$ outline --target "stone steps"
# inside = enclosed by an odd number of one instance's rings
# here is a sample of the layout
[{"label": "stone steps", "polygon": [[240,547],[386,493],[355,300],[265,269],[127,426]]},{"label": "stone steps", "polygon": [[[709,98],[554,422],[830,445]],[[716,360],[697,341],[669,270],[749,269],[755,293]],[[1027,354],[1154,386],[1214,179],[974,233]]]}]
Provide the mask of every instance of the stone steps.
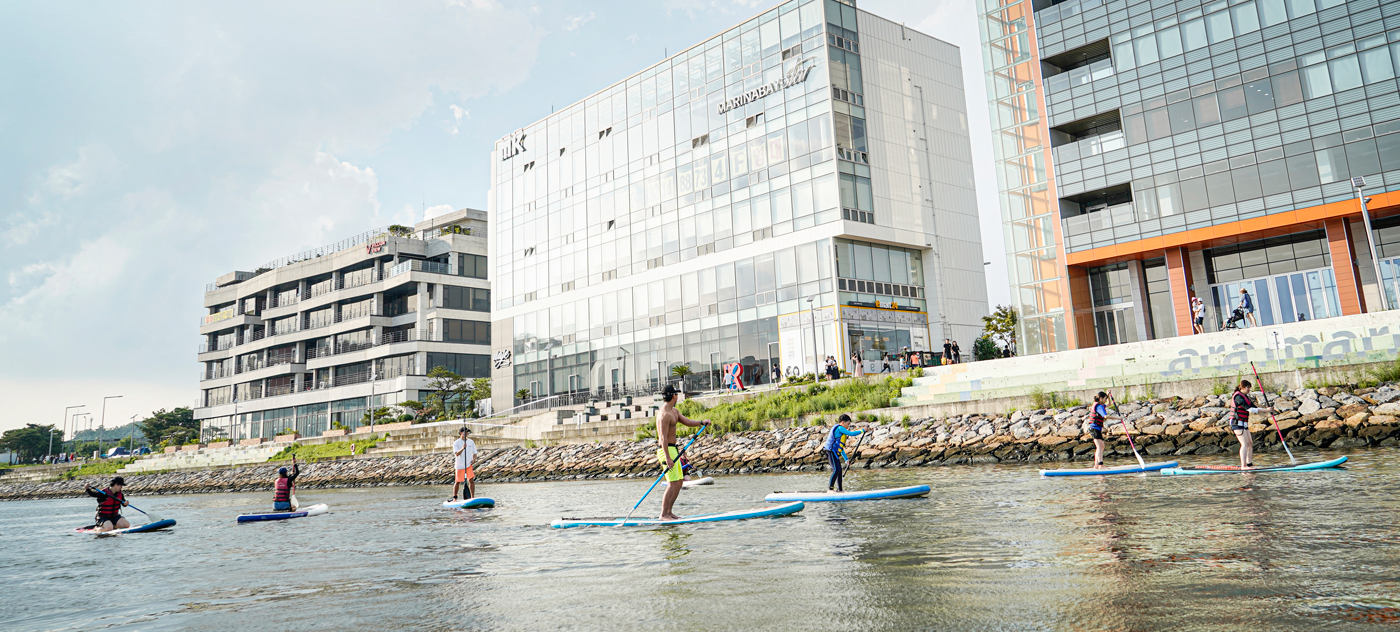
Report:
[{"label": "stone steps", "polygon": [[65,472],[80,464],[77,463],[66,463],[61,464],[37,466],[9,469],[0,474],[0,484],[35,483],[59,480]]}]

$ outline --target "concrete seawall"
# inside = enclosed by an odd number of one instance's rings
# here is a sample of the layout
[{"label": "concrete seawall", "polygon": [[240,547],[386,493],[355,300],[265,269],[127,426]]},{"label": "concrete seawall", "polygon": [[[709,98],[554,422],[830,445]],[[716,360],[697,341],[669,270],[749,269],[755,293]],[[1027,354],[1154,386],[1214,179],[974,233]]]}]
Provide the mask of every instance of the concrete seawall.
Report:
[{"label": "concrete seawall", "polygon": [[[1008,415],[964,415],[880,424],[857,424],[871,432],[850,460],[858,468],[999,463],[1046,463],[1090,460],[1094,447],[1087,434],[1088,408],[1018,411]],[[1300,389],[1271,395],[1285,439],[1296,448],[1324,449],[1400,446],[1400,389],[1388,384],[1378,390]],[[481,483],[643,477],[657,476],[654,440],[503,449],[483,455],[477,468]],[[1120,408],[1143,456],[1160,460],[1235,451],[1237,443],[1226,426],[1228,395],[1162,399],[1122,404]],[[828,428],[818,426],[702,437],[688,453],[691,463],[708,475],[821,470],[825,463],[818,446]],[[302,489],[413,485],[450,485],[452,478],[450,455],[441,454],[328,461],[303,465],[298,485]],[[131,495],[270,491],[280,463],[222,469],[145,474],[126,477]],[[81,496],[84,480],[0,485],[0,501]],[[1268,416],[1256,414],[1250,421],[1258,452],[1283,451]],[[1113,424],[1108,433],[1110,458],[1133,458],[1121,425]]]}]

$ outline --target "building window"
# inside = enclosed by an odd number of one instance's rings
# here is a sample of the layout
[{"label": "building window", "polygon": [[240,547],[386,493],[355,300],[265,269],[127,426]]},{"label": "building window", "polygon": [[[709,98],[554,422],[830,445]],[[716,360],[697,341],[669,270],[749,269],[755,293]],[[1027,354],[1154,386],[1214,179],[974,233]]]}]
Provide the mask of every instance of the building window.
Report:
[{"label": "building window", "polygon": [[475,344],[485,344],[491,344],[490,323],[482,321],[472,321],[449,319],[444,319],[444,342]]},{"label": "building window", "polygon": [[1142,262],[1147,291],[1149,307],[1148,313],[1153,339],[1161,339],[1178,335],[1168,272],[1164,258]]},{"label": "building window", "polygon": [[490,356],[486,354],[463,354],[441,353],[427,353],[427,363],[429,370],[439,367],[443,367],[463,377],[477,378],[490,376]]},{"label": "building window", "polygon": [[490,311],[490,291],[485,289],[461,287],[444,285],[443,308],[473,311]]},{"label": "building window", "polygon": [[483,279],[487,278],[488,273],[486,256],[466,254],[460,255],[459,270],[459,275],[467,277]]}]

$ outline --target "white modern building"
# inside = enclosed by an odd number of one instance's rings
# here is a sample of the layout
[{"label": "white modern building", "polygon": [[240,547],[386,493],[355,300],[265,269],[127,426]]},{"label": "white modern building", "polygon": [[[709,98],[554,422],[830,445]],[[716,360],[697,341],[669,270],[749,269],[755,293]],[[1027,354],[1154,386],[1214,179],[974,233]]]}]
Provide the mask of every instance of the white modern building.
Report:
[{"label": "white modern building", "polygon": [[418,399],[428,384],[427,371],[440,365],[466,377],[487,377],[491,333],[485,212],[465,209],[412,226],[392,226],[363,233],[334,244],[267,263],[250,272],[231,272],[205,288],[204,304],[209,313],[200,322],[200,391],[195,416],[202,421],[202,438],[264,438],[292,431],[314,436],[338,424],[354,430],[370,409]]},{"label": "white modern building", "polygon": [[739,367],[745,384],[771,382],[778,373],[810,372],[821,359],[834,355],[846,370],[856,353],[873,369],[880,358],[907,350],[940,350],[943,337],[955,338],[969,351],[987,306],[959,48],[856,8],[854,0],[790,0],[500,139],[491,158],[493,186],[489,202],[493,250],[495,407],[507,408],[521,389],[535,397],[626,392],[653,389],[661,376],[684,364],[705,388]]}]

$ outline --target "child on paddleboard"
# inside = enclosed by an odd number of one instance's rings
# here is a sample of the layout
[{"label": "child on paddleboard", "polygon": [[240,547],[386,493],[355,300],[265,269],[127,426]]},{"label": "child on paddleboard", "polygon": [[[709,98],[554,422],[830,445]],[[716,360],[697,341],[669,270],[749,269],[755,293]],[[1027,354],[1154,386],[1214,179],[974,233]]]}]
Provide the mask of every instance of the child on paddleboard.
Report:
[{"label": "child on paddleboard", "polygon": [[658,442],[657,459],[664,468],[667,487],[663,497],[663,508],[660,520],[676,520],[681,518],[673,513],[672,508],[682,489],[684,475],[680,460],[681,456],[677,441],[677,423],[696,428],[707,425],[709,421],[697,421],[688,419],[675,408],[678,392],[673,386],[667,385],[662,392],[663,405],[657,417],[656,425]]},{"label": "child on paddleboard", "polygon": [[1253,438],[1248,428],[1250,413],[1265,412],[1269,411],[1268,407],[1260,408],[1255,406],[1249,395],[1252,385],[1248,380],[1241,380],[1236,390],[1232,396],[1233,413],[1229,426],[1236,436],[1240,444],[1239,454],[1241,467],[1252,467]]},{"label": "child on paddleboard", "polygon": [[865,431],[850,431],[846,425],[852,421],[851,416],[842,413],[822,444],[822,452],[826,457],[832,472],[828,486],[828,493],[843,492],[843,473],[841,463],[845,456],[844,449],[844,437],[860,436]]},{"label": "child on paddleboard", "polygon": [[1118,416],[1109,416],[1107,406],[1111,396],[1101,390],[1093,399],[1094,404],[1091,410],[1089,432],[1095,446],[1094,469],[1103,469],[1103,456],[1105,448],[1105,442],[1103,435],[1105,428],[1105,422],[1110,419],[1119,419]]},{"label": "child on paddleboard", "polygon": [[471,499],[475,497],[474,490],[474,477],[473,465],[477,450],[473,440],[469,438],[470,430],[465,426],[459,430],[459,438],[454,442],[455,476],[453,496],[450,502],[457,502],[459,488],[465,492],[464,499]]},{"label": "child on paddleboard", "polygon": [[299,474],[299,468],[294,455],[291,473],[286,467],[279,468],[278,473],[279,477],[275,483],[274,490],[274,511],[295,511],[295,507],[291,500],[295,493],[295,480]]},{"label": "child on paddleboard", "polygon": [[85,490],[88,495],[98,499],[98,505],[96,517],[97,532],[101,533],[118,529],[127,529],[131,526],[128,520],[120,515],[120,508],[128,504],[122,491],[124,484],[124,480],[122,476],[117,476],[112,479],[108,488],[103,490],[97,490],[89,484],[85,486]]}]

